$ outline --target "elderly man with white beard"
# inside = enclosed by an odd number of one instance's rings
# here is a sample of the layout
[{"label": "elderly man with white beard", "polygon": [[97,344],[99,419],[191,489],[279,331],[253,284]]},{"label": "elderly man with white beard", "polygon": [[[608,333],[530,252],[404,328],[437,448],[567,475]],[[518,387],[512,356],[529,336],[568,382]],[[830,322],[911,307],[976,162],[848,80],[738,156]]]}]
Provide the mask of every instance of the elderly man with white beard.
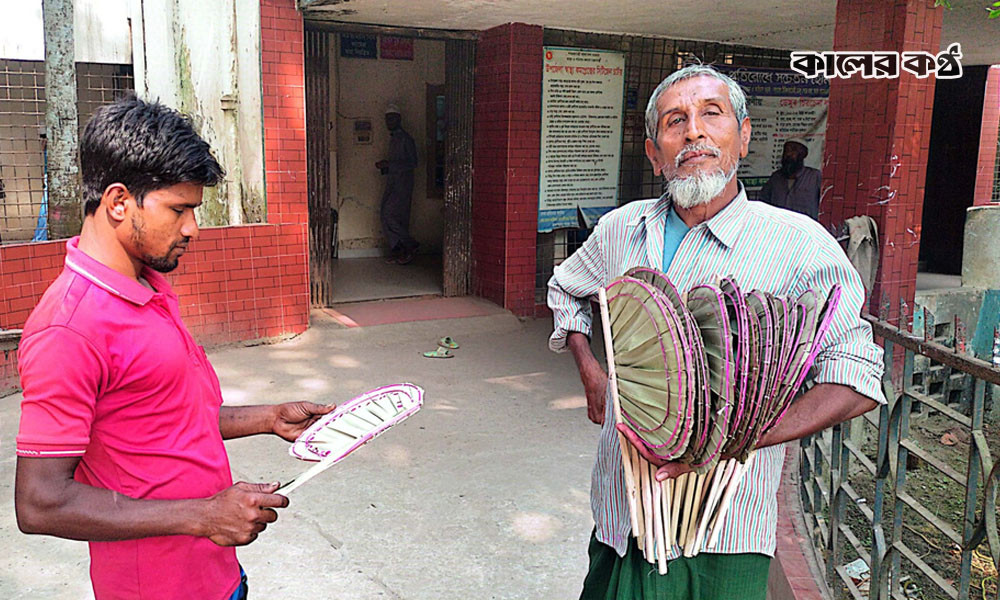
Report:
[{"label": "elderly man with white beard", "polygon": [[[583,246],[556,269],[549,283],[548,303],[555,320],[549,348],[557,352],[569,349],[574,356],[586,394],[589,419],[602,427],[592,479],[591,502],[595,525],[589,548],[590,567],[583,586],[581,600],[641,599],[764,600],[769,567],[776,546],[777,492],[784,456],[784,442],[798,439],[863,413],[886,401],[881,390],[882,349],[872,342],[871,328],[860,316],[865,299],[860,279],[834,238],[808,217],[748,199],[736,175],[740,158],[746,157],[752,130],[744,93],[736,82],[711,67],[693,64],[670,75],[654,90],[646,110],[646,154],[656,174],[663,176],[665,193],[659,198],[632,202],[604,216]],[[810,288],[825,296],[835,283],[843,287],[841,302],[813,368],[815,385],[792,404],[783,420],[760,439],[755,457],[737,489],[715,545],[697,548],[697,556],[682,558],[678,546],[670,549],[667,575],[647,563],[632,537],[619,446],[606,374],[591,350],[592,319],[590,302],[601,288],[637,265],[661,269],[681,292],[729,275],[745,289],[795,297]],[[646,459],[658,466],[658,481],[689,472],[687,464],[667,463],[649,454],[632,431],[620,425],[618,429]]]}]

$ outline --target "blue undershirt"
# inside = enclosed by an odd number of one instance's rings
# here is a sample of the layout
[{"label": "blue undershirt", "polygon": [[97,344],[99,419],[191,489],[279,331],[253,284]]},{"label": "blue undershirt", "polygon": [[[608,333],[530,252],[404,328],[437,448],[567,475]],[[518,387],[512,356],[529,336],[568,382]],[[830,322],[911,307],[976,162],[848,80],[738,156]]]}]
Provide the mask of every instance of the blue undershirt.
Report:
[{"label": "blue undershirt", "polygon": [[666,273],[685,235],[690,229],[671,207],[665,219],[664,234],[664,241],[661,272]]}]

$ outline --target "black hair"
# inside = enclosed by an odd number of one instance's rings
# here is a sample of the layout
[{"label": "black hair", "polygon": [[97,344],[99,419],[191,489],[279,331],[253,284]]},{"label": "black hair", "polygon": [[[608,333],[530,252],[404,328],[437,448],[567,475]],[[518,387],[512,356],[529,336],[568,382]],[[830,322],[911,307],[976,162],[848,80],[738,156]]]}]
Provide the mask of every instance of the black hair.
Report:
[{"label": "black hair", "polygon": [[86,215],[94,214],[107,187],[114,183],[123,183],[141,207],[145,194],[180,183],[193,183],[212,187],[222,180],[225,172],[213,156],[209,145],[195,131],[190,118],[157,102],[147,102],[131,95],[98,109],[87,123],[80,142],[80,154],[85,210]]}]

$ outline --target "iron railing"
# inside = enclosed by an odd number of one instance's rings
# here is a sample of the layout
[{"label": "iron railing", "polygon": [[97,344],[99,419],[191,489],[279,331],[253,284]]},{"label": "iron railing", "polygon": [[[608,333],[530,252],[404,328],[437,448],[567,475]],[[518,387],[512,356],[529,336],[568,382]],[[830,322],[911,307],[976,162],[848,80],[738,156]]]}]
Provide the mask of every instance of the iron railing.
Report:
[{"label": "iron railing", "polygon": [[[933,335],[919,337],[869,316],[875,337],[883,340],[886,370],[884,385],[889,403],[856,419],[801,441],[800,488],[806,522],[834,597],[882,599],[949,598],[958,599],[998,597],[996,575],[1000,559],[996,503],[998,474],[988,445],[989,425],[984,425],[988,384],[1000,385],[1000,369],[931,340]],[[928,395],[914,372],[915,356],[920,356],[972,379],[972,392],[955,404]],[[945,424],[946,434],[930,449],[924,428],[930,423]]]}]

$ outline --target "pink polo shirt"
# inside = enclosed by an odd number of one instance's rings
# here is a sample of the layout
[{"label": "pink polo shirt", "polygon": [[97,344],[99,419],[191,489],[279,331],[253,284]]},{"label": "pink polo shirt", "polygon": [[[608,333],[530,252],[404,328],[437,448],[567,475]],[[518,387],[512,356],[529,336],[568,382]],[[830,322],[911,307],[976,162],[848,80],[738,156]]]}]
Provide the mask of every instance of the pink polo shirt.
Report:
[{"label": "pink polo shirt", "polygon": [[[229,463],[219,429],[219,413],[222,400],[218,379],[204,352],[181,322],[177,300],[164,276],[147,268],[142,274],[156,292],[92,259],[77,248],[79,238],[70,239],[64,270],[45,293],[25,324],[18,355],[23,397],[16,454],[26,457],[81,457],[74,480],[140,499],[182,499],[207,497],[232,485]],[[219,547],[208,539],[180,535],[113,542],[90,542],[92,584],[97,599],[226,599],[238,585],[239,569],[234,549]]]}]

